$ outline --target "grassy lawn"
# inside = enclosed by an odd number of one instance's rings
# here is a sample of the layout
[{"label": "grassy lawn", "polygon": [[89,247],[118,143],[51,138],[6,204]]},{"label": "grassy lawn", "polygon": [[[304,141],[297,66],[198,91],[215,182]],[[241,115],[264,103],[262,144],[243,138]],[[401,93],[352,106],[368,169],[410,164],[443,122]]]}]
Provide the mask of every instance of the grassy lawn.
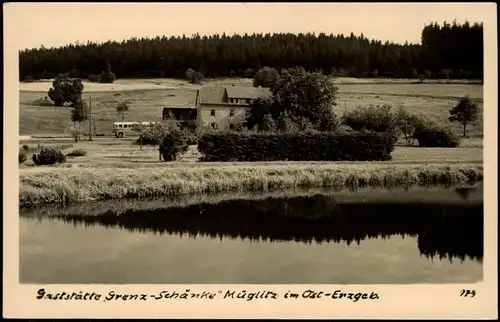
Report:
[{"label": "grassy lawn", "polygon": [[[197,162],[197,151],[195,146],[191,146],[189,150],[175,162],[167,163],[159,160],[159,153],[156,146],[144,146],[142,150],[135,142],[135,138],[127,138],[119,139],[110,137],[106,138],[97,137],[90,141],[86,139],[77,143],[73,143],[71,138],[22,140],[19,146],[26,145],[30,148],[27,152],[28,160],[20,166],[21,171],[49,171],[49,169],[57,169],[71,167],[110,168],[114,167],[125,168],[156,167],[180,167],[227,166],[232,164],[227,162],[215,163],[203,163]],[[418,164],[422,165],[429,164],[483,164],[483,149],[480,139],[466,141],[463,148],[424,148],[397,146],[392,154],[394,160],[383,162],[336,162],[336,164],[352,164],[352,166],[378,164]],[[82,149],[87,152],[87,156],[77,157],[68,157],[68,163],[47,167],[32,167],[31,154],[39,150],[38,144],[46,146],[60,147],[66,154],[74,149]],[[238,162],[237,165],[251,165],[256,166],[296,164],[310,164],[311,162]],[[331,162],[312,162],[315,164],[331,164]]]},{"label": "grassy lawn", "polygon": [[[467,94],[478,103],[482,112],[483,85],[462,83],[454,84],[430,83],[417,83],[413,80],[393,80],[347,79],[341,78],[336,80],[339,84],[339,93],[337,110],[339,116],[359,105],[363,106],[389,104],[396,108],[401,106],[412,112],[426,115],[440,123],[449,124],[447,120],[449,109],[455,105],[459,98]],[[197,90],[200,86],[190,84],[183,80],[167,79],[120,79],[114,84],[101,84],[85,83],[84,98],[88,102],[89,96],[92,96],[92,113],[97,133],[109,134],[112,129],[112,123],[122,119],[116,114],[115,105],[122,100],[130,102],[130,110],[125,116],[125,121],[153,121],[160,120],[163,107],[169,105],[181,105],[194,104]],[[48,106],[35,106],[34,101],[47,96],[47,90],[51,87],[51,82],[39,82],[35,83],[22,83],[20,95],[20,135],[51,134],[63,134],[70,120],[70,109]],[[235,84],[251,86],[251,79],[215,79],[206,81],[205,85],[228,85]],[[476,124],[469,126],[469,136],[482,138],[483,132],[482,114]],[[460,133],[461,126],[454,123],[453,127]],[[88,130],[88,124],[83,124],[84,129]]]},{"label": "grassy lawn", "polygon": [[[196,146],[191,146],[189,151],[176,162],[160,162],[157,147],[145,146],[141,151],[133,138],[104,138],[98,137],[91,141],[85,140],[73,144],[70,138],[24,140],[19,143],[27,145],[28,160],[19,166],[20,174],[20,202],[24,205],[57,202],[69,202],[104,199],[120,199],[128,197],[150,197],[231,192],[256,192],[274,190],[329,187],[338,188],[375,187],[390,188],[446,184],[460,185],[483,180],[483,147],[443,148],[425,148],[397,146],[393,154],[393,160],[385,162],[221,162],[210,163],[196,162]],[[48,146],[59,146],[66,154],[75,149],[84,149],[88,154],[78,157],[68,157],[67,163],[58,165],[35,167],[31,160],[31,154],[39,150],[39,145]]]}]

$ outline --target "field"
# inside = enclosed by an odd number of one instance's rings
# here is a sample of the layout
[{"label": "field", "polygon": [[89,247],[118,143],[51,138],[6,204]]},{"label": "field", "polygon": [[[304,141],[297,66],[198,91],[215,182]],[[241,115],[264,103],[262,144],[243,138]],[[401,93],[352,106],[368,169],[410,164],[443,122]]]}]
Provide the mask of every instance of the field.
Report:
[{"label": "field", "polygon": [[[26,152],[29,160],[19,166],[23,172],[38,171],[48,171],[63,168],[109,168],[176,167],[227,166],[232,164],[227,162],[215,163],[205,163],[197,162],[197,154],[196,147],[192,146],[177,162],[167,163],[159,160],[159,153],[157,147],[145,146],[141,150],[139,145],[135,144],[135,138],[126,138],[120,139],[95,137],[92,142],[85,139],[76,143],[72,143],[72,139],[68,138],[52,139],[37,139],[20,140],[20,146],[26,145],[30,148]],[[483,150],[480,140],[468,140],[462,148],[424,148],[397,146],[392,154],[393,160],[381,163],[394,165],[403,164],[483,164]],[[41,149],[38,145],[45,146],[59,147],[65,153],[81,148],[87,152],[85,156],[68,158],[67,163],[48,167],[32,167],[31,155]],[[255,163],[238,162],[237,165],[246,165],[265,166],[270,164],[275,165],[285,165],[291,162],[269,162]],[[356,164],[372,164],[377,162],[356,162]],[[292,162],[294,164],[308,164],[312,162]],[[329,164],[332,162],[314,162],[314,164]],[[347,162],[336,162],[336,164],[353,164]]]},{"label": "field", "polygon": [[[339,115],[358,106],[389,104],[395,107],[401,106],[414,113],[424,114],[440,123],[447,124],[448,110],[454,106],[461,97],[468,95],[478,103],[482,112],[483,102],[483,86],[462,81],[445,82],[427,81],[421,84],[412,80],[378,80],[341,78],[336,80],[339,87],[339,93],[337,111]],[[84,97],[88,102],[90,95],[92,100],[92,113],[97,133],[110,134],[113,122],[121,120],[115,110],[116,103],[124,99],[130,103],[130,111],[125,114],[125,121],[154,121],[160,119],[162,108],[167,105],[187,105],[194,104],[197,86],[182,80],[168,79],[146,79],[140,80],[120,79],[114,84],[103,84],[85,83]],[[51,84],[50,80],[41,82],[20,84],[20,135],[63,134],[69,122],[70,109],[50,106],[39,106],[33,103],[46,96]],[[226,85],[235,84],[251,86],[251,79],[217,79],[205,81],[205,85]],[[482,137],[483,131],[482,114],[475,125],[470,125],[468,134],[472,137]],[[459,134],[462,126],[454,123],[454,127]],[[84,129],[88,129],[88,124],[83,124]]]},{"label": "field", "polygon": [[[92,98],[92,113],[97,133],[106,134],[90,141],[86,138],[76,144],[64,133],[69,121],[70,109],[51,106],[38,106],[32,103],[44,97],[51,82],[21,83],[20,100],[20,149],[27,153],[28,160],[20,165],[20,204],[27,205],[42,203],[138,197],[171,196],[189,194],[228,193],[306,188],[407,187],[446,184],[460,185],[483,180],[482,117],[468,129],[470,137],[463,140],[459,148],[425,148],[398,146],[392,154],[393,160],[385,162],[303,162],[207,163],[197,162],[198,153],[194,145],[175,162],[160,162],[157,147],[144,146],[141,150],[132,136],[120,139],[111,137],[112,123],[121,119],[116,115],[115,104],[121,100],[128,100],[132,109],[125,115],[125,121],[154,121],[160,119],[162,108],[167,105],[186,105],[194,103],[197,86],[181,80],[132,80],[122,79],[113,84],[85,84],[84,99]],[[463,82],[448,83],[438,82],[422,84],[407,80],[394,81],[338,79],[339,95],[337,110],[339,115],[360,105],[390,104],[395,107],[401,106],[412,112],[426,115],[438,122],[447,124],[448,111],[463,95],[468,95],[482,107],[483,101],[482,85]],[[30,156],[39,151],[42,146],[57,146],[66,154],[76,149],[84,149],[87,155],[69,158],[66,163],[52,166],[35,167]],[[240,84],[252,86],[249,79],[218,79],[205,82],[220,85]],[[459,134],[461,125],[453,125]]]},{"label": "field", "polygon": [[[24,205],[43,203],[106,199],[120,199],[126,197],[142,197],[171,196],[187,194],[278,190],[289,189],[331,187],[336,188],[362,187],[366,186],[389,188],[446,184],[459,185],[482,181],[483,171],[483,149],[479,147],[465,147],[452,149],[442,148],[422,148],[397,146],[393,154],[393,160],[385,162],[266,162],[210,163],[196,162],[196,146],[191,146],[189,151],[177,161],[166,163],[159,160],[158,149],[146,145],[142,150],[131,139],[99,138],[90,141],[85,140],[72,144],[70,139],[37,139],[21,140],[20,145],[26,145],[28,160],[20,166],[20,202]],[[39,149],[39,145],[52,146],[59,146],[66,154],[75,149],[84,149],[87,155],[78,157],[68,157],[68,162],[60,165],[40,167],[33,166],[30,156]]]}]

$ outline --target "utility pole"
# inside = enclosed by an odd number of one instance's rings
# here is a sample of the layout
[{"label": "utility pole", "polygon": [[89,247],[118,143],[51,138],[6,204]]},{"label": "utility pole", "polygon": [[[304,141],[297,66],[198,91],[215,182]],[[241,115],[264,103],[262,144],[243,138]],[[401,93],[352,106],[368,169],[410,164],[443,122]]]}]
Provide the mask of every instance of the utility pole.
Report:
[{"label": "utility pole", "polygon": [[91,96],[89,96],[89,141],[93,141],[92,138],[92,109]]},{"label": "utility pole", "polygon": [[344,102],[345,103],[344,106],[345,104],[344,109],[344,114],[346,114],[346,99]]}]

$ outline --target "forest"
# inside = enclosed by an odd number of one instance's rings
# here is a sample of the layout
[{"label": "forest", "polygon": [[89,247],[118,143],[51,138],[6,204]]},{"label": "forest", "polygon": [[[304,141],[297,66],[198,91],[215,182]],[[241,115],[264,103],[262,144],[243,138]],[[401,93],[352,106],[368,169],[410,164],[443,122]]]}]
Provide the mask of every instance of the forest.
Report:
[{"label": "forest", "polygon": [[70,44],[59,48],[38,48],[22,50],[19,54],[20,81],[53,78],[58,74],[70,72],[71,77],[87,78],[93,74],[100,74],[110,63],[117,78],[155,78],[168,77],[183,78],[187,69],[192,68],[207,77],[225,77],[230,76],[251,77],[261,67],[267,66],[279,69],[301,66],[310,71],[320,71],[337,76],[362,77],[483,79],[483,23],[466,23],[460,24],[455,22],[439,24],[435,22],[424,26],[420,44],[399,44],[368,39],[362,35],[329,35],[322,33],[292,34],[288,33],[270,34],[221,35],[201,36],[197,34],[190,36],[143,38],[134,38],[120,42],[110,41],[103,43]]}]

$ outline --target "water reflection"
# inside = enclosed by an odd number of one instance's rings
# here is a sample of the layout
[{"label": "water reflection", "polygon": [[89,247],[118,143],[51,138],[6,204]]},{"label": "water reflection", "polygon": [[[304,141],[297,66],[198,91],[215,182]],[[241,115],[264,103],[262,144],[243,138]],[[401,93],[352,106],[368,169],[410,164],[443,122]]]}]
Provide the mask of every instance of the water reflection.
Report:
[{"label": "water reflection", "polygon": [[[134,232],[187,236],[191,238],[204,237],[223,239],[236,239],[253,241],[294,242],[313,244],[333,243],[358,244],[367,239],[384,239],[394,235],[413,237],[417,238],[417,246],[422,256],[464,260],[468,258],[481,262],[483,255],[483,202],[455,203],[436,203],[412,201],[396,203],[376,202],[365,199],[361,202],[345,202],[334,196],[322,195],[311,196],[290,198],[268,198],[257,200],[233,200],[208,203],[193,204],[182,207],[163,207],[145,210],[130,209],[119,212],[108,211],[99,214],[89,215],[82,209],[77,213],[53,214],[49,217],[44,216],[39,218],[49,218],[76,225],[112,227],[117,227]],[[31,216],[25,212],[22,216]]]}]

